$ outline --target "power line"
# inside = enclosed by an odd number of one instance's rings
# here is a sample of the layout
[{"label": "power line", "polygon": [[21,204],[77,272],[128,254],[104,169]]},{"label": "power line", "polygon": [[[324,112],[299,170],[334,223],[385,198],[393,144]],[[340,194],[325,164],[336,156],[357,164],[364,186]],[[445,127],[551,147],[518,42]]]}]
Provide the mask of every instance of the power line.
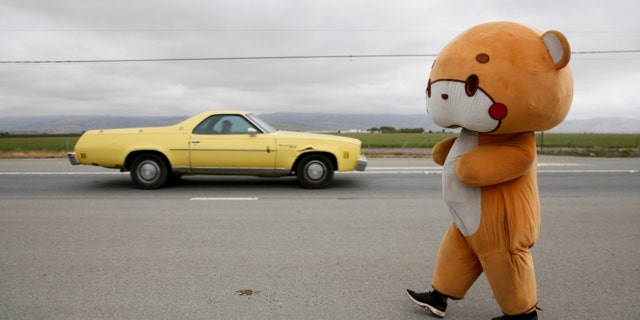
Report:
[{"label": "power line", "polygon": [[447,30],[443,29],[437,30],[409,29],[400,29],[386,28],[382,29],[368,28],[344,29],[346,28],[98,28],[92,29],[72,28],[66,29],[46,28],[1,28],[0,32],[44,32],[57,33],[80,32],[118,33],[131,32],[159,33],[164,32],[256,32],[321,32],[376,33],[445,33],[462,32],[459,30]]},{"label": "power line", "polygon": [[[316,32],[363,33],[460,33],[464,31],[460,29],[426,29],[404,28],[152,28],[154,27],[146,28],[53,28],[37,27],[35,28],[0,28],[0,32],[38,32],[61,33],[95,32],[100,33],[122,33],[129,32],[133,33],[140,32],[146,33],[181,32],[213,32],[217,33],[238,32]],[[562,33],[569,34],[635,34],[639,32],[631,30],[605,30],[599,29],[582,31],[572,30],[566,30]]]},{"label": "power line", "polygon": [[607,51],[575,51],[571,53],[573,54],[606,54],[625,53],[640,53],[640,50],[611,50]]},{"label": "power line", "polygon": [[89,60],[24,60],[0,61],[3,64],[43,64],[66,63],[111,63],[150,62],[166,62],[189,61],[213,61],[246,60],[287,60],[310,59],[341,59],[364,58],[391,58],[414,57],[434,57],[438,54],[379,54],[375,55],[310,55],[288,56],[258,56],[236,57],[215,57],[193,58],[164,58],[142,59],[111,59]]},{"label": "power line", "polygon": [[[192,61],[223,61],[246,60],[290,60],[313,59],[343,59],[366,58],[395,58],[418,57],[436,57],[438,54],[374,54],[370,55],[308,55],[286,56],[257,56],[235,57],[214,57],[192,58],[163,58],[141,59],[105,59],[83,60],[6,60],[0,61],[0,64],[57,64],[80,63],[123,63],[146,62],[169,62]],[[610,50],[606,51],[575,51],[571,54],[578,55],[606,54],[627,53],[640,53],[640,50]]]}]

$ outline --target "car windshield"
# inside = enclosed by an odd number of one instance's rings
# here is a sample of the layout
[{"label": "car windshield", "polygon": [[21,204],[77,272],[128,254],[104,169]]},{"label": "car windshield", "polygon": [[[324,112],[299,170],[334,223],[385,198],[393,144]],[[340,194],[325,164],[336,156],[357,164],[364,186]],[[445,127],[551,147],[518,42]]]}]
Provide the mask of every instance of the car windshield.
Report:
[{"label": "car windshield", "polygon": [[255,124],[262,129],[264,133],[272,133],[277,131],[278,130],[274,128],[253,114],[246,114],[247,119],[248,118]]}]

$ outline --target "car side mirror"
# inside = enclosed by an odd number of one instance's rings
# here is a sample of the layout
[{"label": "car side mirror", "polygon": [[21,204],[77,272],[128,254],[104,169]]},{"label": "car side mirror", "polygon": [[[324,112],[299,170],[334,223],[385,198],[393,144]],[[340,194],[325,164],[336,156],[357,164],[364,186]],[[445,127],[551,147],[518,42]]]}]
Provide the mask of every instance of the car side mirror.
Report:
[{"label": "car side mirror", "polygon": [[247,130],[251,137],[255,137],[257,133],[257,130],[254,128],[248,128]]}]

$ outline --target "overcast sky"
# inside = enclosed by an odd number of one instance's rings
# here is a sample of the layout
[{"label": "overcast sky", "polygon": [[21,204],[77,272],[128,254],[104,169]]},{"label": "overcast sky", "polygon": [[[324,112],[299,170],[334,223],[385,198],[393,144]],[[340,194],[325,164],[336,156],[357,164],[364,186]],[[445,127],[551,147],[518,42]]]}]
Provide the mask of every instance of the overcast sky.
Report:
[{"label": "overcast sky", "polygon": [[[204,0],[200,1],[102,0],[1,0],[0,5],[0,62],[38,61],[218,58],[257,57],[437,54],[453,37],[476,24],[501,20],[515,21],[542,30],[557,29],[567,36],[574,52],[640,50],[640,2],[632,0],[575,0],[498,1],[402,0],[387,1],[315,0]],[[240,109],[261,113],[285,111],[303,112],[420,114],[426,112],[424,91],[433,57],[334,58],[306,59],[197,61],[61,63],[0,63],[0,117],[44,115],[118,115],[189,116],[203,111],[219,109]],[[640,118],[640,52],[608,54],[574,54],[571,61],[575,82],[574,101],[568,118],[619,117]]]}]

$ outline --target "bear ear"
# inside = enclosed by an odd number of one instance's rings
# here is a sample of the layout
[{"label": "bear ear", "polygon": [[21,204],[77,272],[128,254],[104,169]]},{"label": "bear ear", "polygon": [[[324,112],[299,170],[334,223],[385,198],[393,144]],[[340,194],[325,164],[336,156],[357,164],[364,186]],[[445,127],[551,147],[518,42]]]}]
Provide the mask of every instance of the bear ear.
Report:
[{"label": "bear ear", "polygon": [[542,36],[542,39],[546,46],[548,51],[552,58],[557,71],[565,67],[569,63],[570,57],[570,46],[568,41],[564,35],[558,31],[553,30],[545,32]]}]

